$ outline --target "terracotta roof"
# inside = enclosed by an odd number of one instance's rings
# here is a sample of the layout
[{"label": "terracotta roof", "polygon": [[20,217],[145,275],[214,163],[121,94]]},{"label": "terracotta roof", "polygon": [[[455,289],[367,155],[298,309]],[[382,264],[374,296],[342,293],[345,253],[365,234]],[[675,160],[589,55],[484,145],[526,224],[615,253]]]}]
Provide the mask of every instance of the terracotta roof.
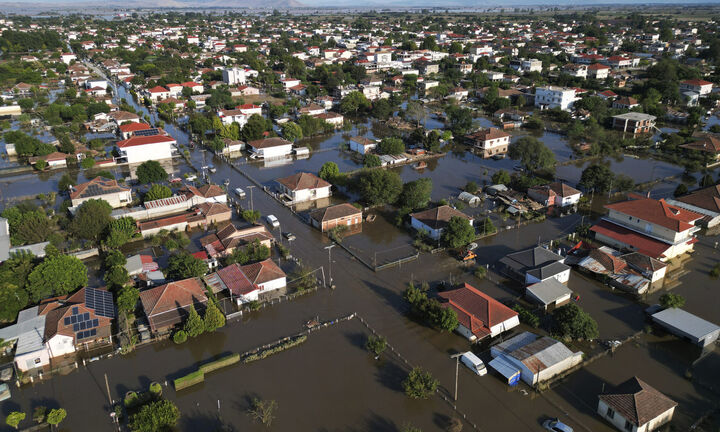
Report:
[{"label": "terracotta roof", "polygon": [[695,191],[685,196],[676,199],[676,201],[682,202],[693,206],[720,213],[720,185],[715,185]]},{"label": "terracotta roof", "polygon": [[502,138],[511,136],[498,128],[492,127],[487,129],[481,130],[471,134],[467,135],[467,138],[472,139],[478,141],[484,141]]},{"label": "terracotta roof", "polygon": [[260,288],[253,284],[243,272],[238,264],[234,264],[220,269],[217,273],[218,277],[219,277],[231,293],[236,296],[246,295]]},{"label": "terracotta roof", "polygon": [[126,148],[134,146],[146,145],[162,143],[174,143],[176,142],[174,138],[168,136],[158,135],[151,136],[133,136],[125,140],[119,141],[117,143],[118,148]]},{"label": "terracotta roof", "polygon": [[185,214],[180,215],[168,217],[149,221],[141,222],[137,222],[138,228],[142,231],[148,231],[146,230],[161,228],[183,223],[183,222],[187,222],[189,215]]},{"label": "terracotta roof", "polygon": [[148,90],[148,92],[153,93],[158,93],[167,92],[169,91],[165,88],[161,86],[156,86]]},{"label": "terracotta roof", "polygon": [[604,401],[607,405],[617,412],[624,418],[637,426],[643,425],[654,419],[678,405],[678,404],[643,381],[636,377],[634,377],[619,385],[615,391],[599,395],[600,400]]},{"label": "terracotta roof", "polygon": [[130,120],[139,119],[139,117],[137,114],[125,111],[116,111],[108,114],[108,116],[114,119],[119,122],[120,121],[126,121]]},{"label": "terracotta roof", "polygon": [[133,132],[135,131],[151,129],[151,126],[145,123],[140,122],[136,123],[137,122],[130,122],[132,123],[127,123],[119,126],[119,130],[124,133],[129,132]]},{"label": "terracotta roof", "polygon": [[349,139],[352,141],[364,146],[376,144],[376,141],[366,137],[356,136]]},{"label": "terracotta roof", "polygon": [[606,205],[605,208],[655,224],[678,232],[684,231],[693,227],[693,222],[701,218],[701,215],[679,207],[668,204],[664,199],[657,200],[649,198],[637,199]]},{"label": "terracotta roof", "polygon": [[251,141],[247,144],[250,146],[257,149],[274,147],[288,145],[293,145],[290,141],[277,137],[272,137],[274,138],[269,138]]},{"label": "terracotta roof", "polygon": [[589,256],[594,259],[599,263],[607,270],[612,273],[619,273],[628,265],[620,258],[604,252],[599,249],[594,249],[590,251]]},{"label": "terracotta roof", "polygon": [[207,301],[205,289],[199,278],[192,278],[170,283],[140,292],[140,299],[142,303],[145,314],[149,317],[186,307],[192,304],[200,302],[203,303]]},{"label": "terracotta roof", "polygon": [[491,333],[490,328],[519,314],[498,301],[470,285],[466,283],[464,285],[456,289],[439,293],[439,297],[445,300],[443,307],[450,307],[457,313],[460,324],[469,329],[479,338],[485,337]]},{"label": "terracotta roof", "polygon": [[659,258],[663,257],[665,252],[670,248],[670,245],[643,235],[605,220],[602,220],[591,228],[591,231],[609,237],[622,244],[632,246],[634,250],[648,256],[655,258]]},{"label": "terracotta roof", "polygon": [[92,197],[115,193],[126,192],[132,189],[118,185],[117,180],[111,180],[100,177],[97,177],[89,181],[76,186],[70,194],[71,199]]},{"label": "terracotta roof", "polygon": [[702,136],[698,139],[689,143],[681,145],[680,147],[692,150],[707,152],[712,154],[716,154],[720,153],[720,139],[715,136],[706,134]]},{"label": "terracotta roof", "polygon": [[227,205],[220,203],[203,203],[197,206],[198,211],[205,217],[223,214],[231,213],[231,209]]},{"label": "terracotta roof", "polygon": [[333,220],[354,215],[358,215],[362,216],[362,211],[347,203],[343,203],[322,209],[315,210],[310,215],[311,218],[321,222]]},{"label": "terracotta roof", "polygon": [[430,209],[415,213],[412,213],[410,216],[433,229],[441,229],[445,227],[452,217],[457,216],[470,220],[470,217],[459,211],[447,205],[443,205],[436,208]]},{"label": "terracotta roof", "polygon": [[681,84],[685,84],[695,86],[701,86],[712,85],[712,82],[707,81],[699,79],[692,79],[690,80],[686,80],[681,82]]},{"label": "terracotta roof", "polygon": [[287,275],[270,259],[265,260],[257,263],[241,266],[242,271],[252,283],[258,285],[284,277]]},{"label": "terracotta roof", "polygon": [[279,179],[276,181],[292,191],[310,189],[316,189],[330,187],[331,184],[311,173],[302,172],[283,178]]}]

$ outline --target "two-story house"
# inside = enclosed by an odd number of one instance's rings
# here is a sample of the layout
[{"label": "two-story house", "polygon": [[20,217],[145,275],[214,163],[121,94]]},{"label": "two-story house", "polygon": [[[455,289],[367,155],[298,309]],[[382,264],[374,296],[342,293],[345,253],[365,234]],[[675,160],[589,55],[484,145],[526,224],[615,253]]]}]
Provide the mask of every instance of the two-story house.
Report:
[{"label": "two-story house", "polygon": [[488,158],[493,156],[507,153],[511,135],[498,128],[490,127],[490,128],[478,131],[468,135],[466,137],[468,144],[472,145],[482,151],[483,158]]},{"label": "two-story house", "polygon": [[332,185],[314,174],[305,172],[301,172],[284,178],[278,179],[277,181],[281,193],[287,203],[291,204],[308,201],[316,200],[322,198],[326,198],[330,196],[330,190]]},{"label": "two-story house", "polygon": [[636,112],[630,112],[613,116],[613,128],[625,132],[629,132],[634,134],[649,133],[655,128],[655,123],[656,117],[648,114]]},{"label": "two-story house", "polygon": [[565,207],[575,205],[578,203],[582,195],[580,191],[562,182],[554,182],[549,184],[532,187],[528,189],[527,193],[530,198],[548,207],[552,206]]}]

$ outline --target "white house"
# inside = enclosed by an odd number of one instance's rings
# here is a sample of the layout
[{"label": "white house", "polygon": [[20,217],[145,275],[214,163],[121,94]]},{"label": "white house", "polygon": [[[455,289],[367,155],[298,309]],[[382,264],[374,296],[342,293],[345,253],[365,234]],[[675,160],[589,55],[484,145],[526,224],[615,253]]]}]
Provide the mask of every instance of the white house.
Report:
[{"label": "white house", "polygon": [[621,384],[614,390],[598,396],[598,414],[617,429],[624,432],[647,432],[652,431],[671,421],[675,409],[678,404],[637,377],[633,377]]},{"label": "white house", "polygon": [[277,180],[281,192],[285,197],[287,202],[292,204],[302,202],[316,200],[322,198],[330,197],[331,184],[311,173],[302,172],[283,178]]},{"label": "white house", "polygon": [[609,75],[610,67],[606,65],[598,63],[594,63],[587,67],[587,73],[588,77],[593,78],[598,80],[602,80],[606,79]]},{"label": "white house", "polygon": [[518,281],[527,285],[545,281],[551,278],[557,279],[561,283],[565,283],[569,280],[570,272],[570,267],[566,265],[564,257],[540,246],[537,246],[533,248],[508,254],[500,260],[506,275]]},{"label": "white house", "polygon": [[472,227],[473,219],[465,214],[447,205],[443,205],[438,207],[411,214],[411,225],[414,229],[426,231],[431,238],[437,240],[440,236],[452,217],[460,217],[468,220]]},{"label": "white house", "polygon": [[216,272],[204,277],[205,283],[216,293],[227,289],[231,296],[239,304],[260,300],[264,297],[271,296],[287,286],[286,274],[270,259],[256,263],[242,266],[235,264],[225,267]]},{"label": "white house", "polygon": [[241,128],[246,124],[248,119],[248,115],[244,113],[242,109],[234,109],[230,110],[218,110],[218,116],[224,125],[230,125],[235,122],[239,124],[240,128]]},{"label": "white house", "polygon": [[169,136],[163,135],[156,135],[152,136],[133,136],[128,139],[117,142],[118,151],[120,155],[119,159],[124,159],[128,163],[140,163],[149,160],[159,160],[172,158],[173,148],[177,143],[175,139]]},{"label": "white house", "polygon": [[253,157],[266,159],[270,158],[283,157],[290,155],[292,152],[292,144],[291,142],[278,137],[274,137],[249,142],[248,145],[252,153]]},{"label": "white house", "polygon": [[244,69],[238,68],[232,68],[228,69],[223,69],[222,76],[223,82],[231,86],[238,85],[246,83],[246,74]]},{"label": "white house", "polygon": [[469,144],[474,146],[482,151],[482,156],[486,158],[507,153],[511,135],[498,128],[490,127],[491,128],[480,130],[468,135],[465,137]]},{"label": "white house", "polygon": [[283,86],[286,91],[293,87],[295,87],[301,84],[301,80],[292,78],[284,78],[286,79],[281,79],[280,81],[283,85]]},{"label": "white house", "polygon": [[527,193],[530,198],[548,207],[552,206],[565,207],[575,205],[578,203],[582,195],[580,191],[562,182],[554,182],[547,185],[536,186],[528,189]]},{"label": "white house", "polygon": [[573,104],[576,99],[576,90],[572,88],[568,88],[553,86],[548,86],[544,87],[537,87],[535,95],[535,107],[543,109],[549,109],[560,108],[561,110],[568,111],[571,109]]},{"label": "white house", "polygon": [[101,177],[97,177],[89,181],[78,185],[72,188],[70,195],[72,206],[76,207],[91,199],[101,199],[107,202],[113,208],[117,208],[126,206],[132,202],[132,189],[118,184],[116,180],[112,180]]},{"label": "white house", "polygon": [[681,81],[679,88],[681,93],[689,91],[696,93],[701,96],[706,95],[711,93],[713,87],[713,83],[708,81],[697,79],[693,79],[689,80]]},{"label": "white house", "polygon": [[364,155],[368,153],[377,147],[377,141],[364,137],[359,136],[355,136],[350,139],[349,144],[350,149]]},{"label": "white house", "polygon": [[77,58],[75,54],[71,53],[63,53],[61,56],[61,61],[66,64],[69,65],[71,62]]}]

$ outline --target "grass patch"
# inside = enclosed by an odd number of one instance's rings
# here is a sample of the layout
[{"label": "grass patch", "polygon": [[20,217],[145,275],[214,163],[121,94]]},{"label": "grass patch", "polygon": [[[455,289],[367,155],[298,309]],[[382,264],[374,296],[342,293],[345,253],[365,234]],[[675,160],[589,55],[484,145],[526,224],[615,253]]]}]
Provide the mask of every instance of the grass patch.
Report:
[{"label": "grass patch", "polygon": [[212,372],[236,363],[240,361],[240,354],[234,353],[223,357],[214,361],[202,365],[198,367],[198,370],[174,380],[174,384],[176,391],[184,389],[200,383],[204,381],[205,375],[207,373]]}]

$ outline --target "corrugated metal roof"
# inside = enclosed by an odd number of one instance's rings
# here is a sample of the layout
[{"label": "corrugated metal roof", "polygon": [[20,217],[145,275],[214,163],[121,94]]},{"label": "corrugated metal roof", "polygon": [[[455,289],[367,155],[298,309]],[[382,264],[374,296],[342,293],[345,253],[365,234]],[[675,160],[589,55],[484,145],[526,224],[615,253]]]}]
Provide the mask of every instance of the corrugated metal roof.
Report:
[{"label": "corrugated metal roof", "polygon": [[700,340],[713,333],[720,330],[720,327],[712,323],[683,310],[678,308],[669,308],[652,315],[652,319],[678,329],[679,330]]}]

